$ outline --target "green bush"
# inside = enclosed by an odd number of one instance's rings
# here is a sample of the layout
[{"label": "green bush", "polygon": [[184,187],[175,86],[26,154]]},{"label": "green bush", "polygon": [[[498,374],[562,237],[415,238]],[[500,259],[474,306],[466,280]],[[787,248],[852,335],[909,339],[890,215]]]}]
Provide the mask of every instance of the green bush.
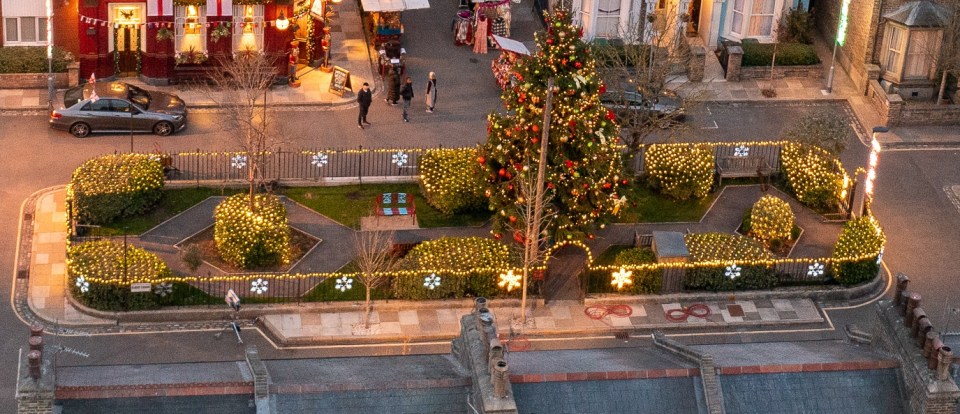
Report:
[{"label": "green bush", "polygon": [[432,149],[425,152],[419,159],[420,181],[420,186],[427,203],[443,213],[449,215],[460,212],[483,209],[487,204],[484,192],[486,185],[480,165],[477,161],[477,151],[472,147],[462,149]]},{"label": "green bush", "polygon": [[846,175],[836,158],[820,148],[807,145],[792,143],[786,143],[782,146],[781,155],[782,170],[787,182],[788,187],[800,202],[817,209],[830,209],[837,205],[843,192]]},{"label": "green bush", "polygon": [[[815,48],[811,45],[799,43],[779,43],[777,47],[776,59],[775,66],[811,65],[821,63],[816,53]],[[744,41],[742,44],[743,53],[742,66],[770,66],[774,49],[774,43],[763,43]]]},{"label": "green bush", "polygon": [[751,209],[749,234],[755,238],[768,245],[774,241],[785,241],[791,238],[795,218],[789,204],[785,201],[770,195],[765,195],[758,200]]},{"label": "green bush", "polygon": [[785,43],[793,43],[812,44],[813,40],[815,23],[813,14],[809,11],[793,8],[783,16],[780,23],[780,27],[777,32],[778,41]]},{"label": "green bush", "polygon": [[[424,242],[414,247],[398,265],[403,275],[394,278],[393,287],[397,298],[414,300],[481,296],[488,297],[497,295],[504,291],[497,286],[499,275],[503,269],[513,267],[514,261],[509,246],[495,240],[476,237],[446,237]],[[440,278],[440,284],[431,289],[425,286],[425,278],[433,274]]]},{"label": "green bush", "polygon": [[685,289],[694,290],[722,291],[739,290],[750,290],[767,289],[775,287],[779,281],[773,266],[730,264],[722,265],[701,266],[687,270],[683,281]]},{"label": "green bush", "polygon": [[652,187],[664,194],[679,200],[686,200],[692,198],[702,198],[707,195],[712,185],[715,166],[712,148],[707,145],[685,144],[655,144],[649,146],[645,154],[645,172]]},{"label": "green bush", "polygon": [[843,114],[836,111],[825,109],[820,109],[800,119],[784,132],[784,138],[794,142],[824,149],[835,157],[839,157],[845,149],[849,138],[854,132],[847,119]]},{"label": "green bush", "polygon": [[132,216],[146,212],[161,198],[164,181],[163,170],[159,161],[152,156],[140,154],[111,154],[89,160],[74,171],[67,192],[68,209],[79,222],[89,224],[106,224],[117,218]]},{"label": "green bush", "polygon": [[[8,74],[11,73],[48,73],[48,61],[45,46],[32,47],[18,47],[0,47],[0,73]],[[52,72],[61,73],[67,71],[67,65],[73,61],[73,56],[59,47],[54,47]]]},{"label": "green bush", "polygon": [[625,45],[620,41],[613,42],[598,38],[593,41],[591,49],[596,60],[598,68],[610,68],[614,69],[623,68],[630,68],[638,66],[645,66],[649,58],[649,45],[633,44]]},{"label": "green bush", "polygon": [[71,245],[68,249],[68,275],[71,292],[76,299],[84,305],[95,309],[111,311],[154,309],[160,306],[160,298],[152,292],[146,293],[130,293],[130,283],[153,283],[158,279],[172,276],[167,265],[156,255],[140,248],[128,246],[124,256],[124,245],[110,240],[102,240]]},{"label": "green bush", "polygon": [[274,195],[258,194],[254,196],[254,211],[251,211],[249,194],[244,193],[228,197],[216,207],[215,214],[214,236],[217,248],[222,258],[227,262],[239,267],[249,268],[287,263],[290,257],[290,230],[287,220],[287,211],[281,200]]},{"label": "green bush", "polygon": [[845,224],[837,242],[833,256],[834,277],[839,283],[849,286],[870,280],[877,276],[880,269],[878,257],[885,243],[885,234],[873,217],[864,216],[849,221]]},{"label": "green bush", "polygon": [[[662,286],[662,278],[660,269],[647,269],[643,270],[633,270],[632,280],[634,284],[624,288],[621,292],[633,294],[655,294],[659,293]],[[652,250],[645,248],[631,248],[620,252],[616,257],[614,261],[614,266],[649,264],[656,263],[656,257]],[[604,272],[607,279],[606,285],[610,286],[612,291],[616,291],[615,287],[610,285],[611,276],[610,272]]]},{"label": "green bush", "polygon": [[719,233],[693,233],[685,235],[684,239],[693,262],[717,262],[762,260],[773,259],[773,255],[760,243],[754,239],[737,234]]}]

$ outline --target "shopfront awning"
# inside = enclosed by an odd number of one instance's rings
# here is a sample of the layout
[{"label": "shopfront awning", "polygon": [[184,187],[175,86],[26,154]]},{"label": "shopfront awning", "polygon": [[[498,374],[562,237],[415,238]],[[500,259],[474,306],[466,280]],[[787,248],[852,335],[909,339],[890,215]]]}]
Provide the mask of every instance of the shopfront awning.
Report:
[{"label": "shopfront awning", "polygon": [[531,53],[527,47],[522,43],[518,41],[496,35],[493,35],[494,40],[499,46],[503,50],[509,51],[515,53],[529,56]]},{"label": "shopfront awning", "polygon": [[424,9],[431,7],[428,0],[361,0],[363,11],[368,12],[395,12],[407,10]]}]

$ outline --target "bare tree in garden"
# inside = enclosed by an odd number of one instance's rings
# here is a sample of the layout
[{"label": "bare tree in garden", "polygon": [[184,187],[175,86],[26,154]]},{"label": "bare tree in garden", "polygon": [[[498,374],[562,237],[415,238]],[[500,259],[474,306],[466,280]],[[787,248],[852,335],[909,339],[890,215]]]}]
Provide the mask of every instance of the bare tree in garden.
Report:
[{"label": "bare tree in garden", "polygon": [[355,261],[359,270],[358,278],[365,288],[364,329],[369,328],[370,318],[372,311],[371,294],[372,290],[382,285],[387,279],[386,273],[394,269],[397,262],[395,257],[391,253],[394,237],[393,232],[379,231],[359,231],[354,234],[354,245]]},{"label": "bare tree in garden", "polygon": [[552,216],[549,210],[550,203],[553,197],[545,188],[542,175],[538,172],[542,170],[536,167],[537,175],[533,174],[535,168],[531,168],[515,178],[515,185],[518,190],[518,197],[517,220],[510,225],[514,230],[515,238],[523,245],[522,266],[523,265],[520,322],[523,327],[526,323],[526,303],[529,278],[532,268],[544,261],[548,245],[549,234],[547,230],[550,226]]},{"label": "bare tree in garden", "polygon": [[949,75],[952,74],[956,77],[960,77],[960,2],[953,2],[953,4],[946,6],[951,8],[952,12],[952,18],[949,25],[944,28],[942,41],[939,51],[939,58],[937,64],[938,68],[942,71],[940,87],[937,98],[937,103],[947,103],[944,99],[946,91]]}]

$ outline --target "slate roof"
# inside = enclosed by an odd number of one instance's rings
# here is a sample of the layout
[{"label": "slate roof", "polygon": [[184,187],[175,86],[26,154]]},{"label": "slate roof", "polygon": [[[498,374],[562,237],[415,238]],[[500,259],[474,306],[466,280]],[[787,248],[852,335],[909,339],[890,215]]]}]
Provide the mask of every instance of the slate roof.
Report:
[{"label": "slate roof", "polygon": [[928,0],[921,0],[907,3],[896,10],[882,16],[886,19],[901,23],[909,27],[945,27],[950,21],[952,12],[947,8]]}]

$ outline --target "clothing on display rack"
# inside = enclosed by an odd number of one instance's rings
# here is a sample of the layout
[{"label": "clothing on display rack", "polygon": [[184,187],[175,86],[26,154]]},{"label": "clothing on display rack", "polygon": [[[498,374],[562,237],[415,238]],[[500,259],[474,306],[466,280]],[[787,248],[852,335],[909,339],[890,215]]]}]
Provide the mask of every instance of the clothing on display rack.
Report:
[{"label": "clothing on display rack", "polygon": [[472,28],[473,13],[468,10],[462,10],[457,13],[454,24],[455,40],[455,45],[473,45],[473,26]]},{"label": "clothing on display rack", "polygon": [[497,17],[492,24],[492,34],[504,37],[507,37],[506,30],[506,23],[503,17]]},{"label": "clothing on display rack", "polygon": [[490,21],[483,14],[478,14],[478,17],[475,32],[473,52],[479,54],[486,54],[488,50],[488,28]]}]

